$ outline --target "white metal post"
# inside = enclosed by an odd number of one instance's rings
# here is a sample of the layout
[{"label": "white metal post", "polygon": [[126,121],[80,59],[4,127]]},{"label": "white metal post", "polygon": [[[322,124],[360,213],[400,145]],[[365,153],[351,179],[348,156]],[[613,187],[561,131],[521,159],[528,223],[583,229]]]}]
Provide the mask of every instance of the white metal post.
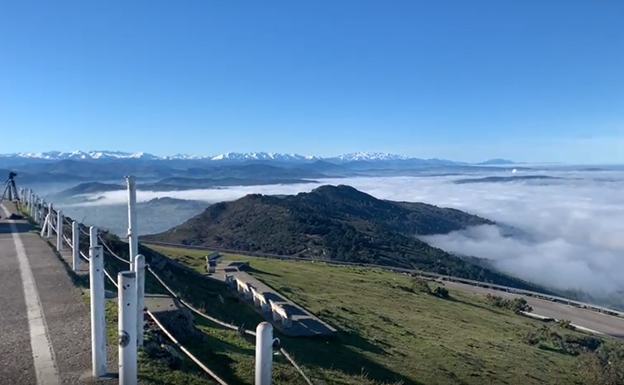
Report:
[{"label": "white metal post", "polygon": [[90,240],[90,247],[94,247],[98,246],[98,240],[97,236],[98,232],[97,227],[93,226],[91,226],[89,230]]},{"label": "white metal post", "polygon": [[267,322],[261,322],[256,329],[255,377],[255,385],[270,385],[272,378],[272,359],[273,351],[272,353],[273,337],[273,326]]},{"label": "white metal post", "polygon": [[35,194],[31,192],[30,198],[30,202],[31,202],[29,214],[31,218],[34,218],[35,206]]},{"label": "white metal post", "polygon": [[45,204],[46,204],[45,200],[41,199],[40,203],[39,212],[39,223],[42,224],[45,218]]},{"label": "white metal post", "polygon": [[118,325],[119,341],[119,385],[135,385],[137,381],[137,331],[136,318],[137,314],[136,281],[136,274],[132,270],[118,273],[118,297],[119,321]]},{"label": "white metal post", "polygon": [[41,237],[43,238],[46,234],[47,229],[49,228],[50,214],[48,213],[45,217],[41,232]]},{"label": "white metal post", "polygon": [[92,360],[92,373],[94,377],[100,377],[106,375],[107,370],[106,353],[105,305],[103,246],[90,247],[89,253],[90,259],[90,293],[91,315]]},{"label": "white metal post", "polygon": [[52,223],[54,219],[54,215],[53,206],[51,202],[48,207],[48,226],[46,230],[46,236],[47,238],[51,238],[52,236]]},{"label": "white metal post", "polygon": [[73,271],[77,271],[79,269],[80,259],[79,231],[79,225],[77,221],[73,221],[72,224],[72,253]]},{"label": "white metal post", "polygon": [[37,206],[38,198],[35,194],[33,197],[33,204],[31,212],[31,217],[36,224],[37,218]]},{"label": "white metal post", "polygon": [[40,199],[37,195],[35,198],[35,203],[33,219],[36,224],[40,223],[39,222],[39,207]]},{"label": "white metal post", "polygon": [[42,225],[45,217],[45,201],[42,199],[41,198],[38,212],[38,223]]},{"label": "white metal post", "polygon": [[134,263],[134,272],[136,273],[137,289],[137,343],[139,347],[143,345],[144,316],[144,303],[145,281],[145,257],[140,254],[135,257]]},{"label": "white metal post", "polygon": [[136,205],[136,182],[134,176],[126,176],[128,196],[128,231],[129,247],[131,266],[131,271],[133,267],[132,264],[138,254],[138,235],[137,228]]},{"label": "white metal post", "polygon": [[57,231],[57,249],[59,252],[63,250],[63,215],[61,210],[60,209],[57,213],[56,229]]}]

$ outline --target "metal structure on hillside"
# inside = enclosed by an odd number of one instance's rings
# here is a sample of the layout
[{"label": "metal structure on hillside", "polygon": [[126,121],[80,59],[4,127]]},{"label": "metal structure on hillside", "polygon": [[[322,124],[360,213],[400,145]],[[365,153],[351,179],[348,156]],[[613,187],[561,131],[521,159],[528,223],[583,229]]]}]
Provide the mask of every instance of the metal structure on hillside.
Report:
[{"label": "metal structure on hillside", "polygon": [[15,180],[14,178],[18,175],[14,172],[10,172],[7,179],[5,183],[5,188],[2,197],[0,197],[0,204],[4,200],[14,201],[19,202],[20,200],[18,191],[16,187]]}]

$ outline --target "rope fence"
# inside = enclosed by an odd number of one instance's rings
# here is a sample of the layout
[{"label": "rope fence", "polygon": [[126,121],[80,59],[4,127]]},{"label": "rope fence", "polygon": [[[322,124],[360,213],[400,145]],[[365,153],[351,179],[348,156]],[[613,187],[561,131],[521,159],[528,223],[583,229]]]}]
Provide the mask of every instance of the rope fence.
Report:
[{"label": "rope fence", "polygon": [[[201,317],[211,322],[234,331],[241,332],[250,336],[256,336],[256,332],[231,324],[210,316],[199,310],[179,296],[174,290],[170,288],[158,274],[147,264],[145,268],[160,284],[170,295],[191,311]],[[172,336],[148,309],[144,310],[154,322],[172,342],[177,347],[183,352],[207,374],[221,385],[227,385],[225,381],[220,378],[205,365],[194,356]],[[283,347],[279,347],[279,351],[284,358],[292,365],[302,378],[308,385],[314,385],[311,380],[287,351]],[[109,255],[121,262],[132,265],[130,261],[116,254],[104,239],[98,230],[97,235],[98,243],[103,246],[107,253]],[[104,268],[104,274],[115,287],[119,287],[117,283],[109,273]],[[81,233],[86,236],[91,236],[88,232],[82,228],[86,225],[79,223],[78,228]],[[73,247],[69,238],[63,234],[63,239],[69,246]],[[81,251],[79,255],[87,261],[90,261],[89,257]],[[63,217],[65,223],[71,226],[71,222],[67,217]]]}]

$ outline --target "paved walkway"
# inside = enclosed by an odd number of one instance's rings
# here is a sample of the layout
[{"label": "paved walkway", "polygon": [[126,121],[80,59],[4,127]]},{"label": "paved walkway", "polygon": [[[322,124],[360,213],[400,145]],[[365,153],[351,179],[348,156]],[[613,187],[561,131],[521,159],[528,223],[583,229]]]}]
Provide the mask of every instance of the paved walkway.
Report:
[{"label": "paved walkway", "polygon": [[7,220],[7,216],[16,210],[12,202],[3,201],[1,209],[0,230],[0,314],[0,383],[22,385],[36,384],[49,385],[87,383],[92,381],[79,379],[90,371],[91,361],[90,336],[90,322],[87,304],[81,297],[81,291],[73,285],[65,269],[48,244],[34,232],[25,220]]}]

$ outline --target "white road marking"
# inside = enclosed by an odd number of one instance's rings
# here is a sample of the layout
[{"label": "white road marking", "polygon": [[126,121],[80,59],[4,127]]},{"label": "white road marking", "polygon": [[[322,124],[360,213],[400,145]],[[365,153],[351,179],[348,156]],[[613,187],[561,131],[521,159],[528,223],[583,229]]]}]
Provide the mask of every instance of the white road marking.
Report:
[{"label": "white road marking", "polygon": [[[28,323],[30,332],[30,338],[36,376],[38,385],[56,385],[60,384],[58,374],[49,339],[45,320],[31,267],[20,236],[13,220],[8,221],[10,226],[19,264],[27,312]],[[0,206],[7,218],[10,214],[4,206]]]}]

